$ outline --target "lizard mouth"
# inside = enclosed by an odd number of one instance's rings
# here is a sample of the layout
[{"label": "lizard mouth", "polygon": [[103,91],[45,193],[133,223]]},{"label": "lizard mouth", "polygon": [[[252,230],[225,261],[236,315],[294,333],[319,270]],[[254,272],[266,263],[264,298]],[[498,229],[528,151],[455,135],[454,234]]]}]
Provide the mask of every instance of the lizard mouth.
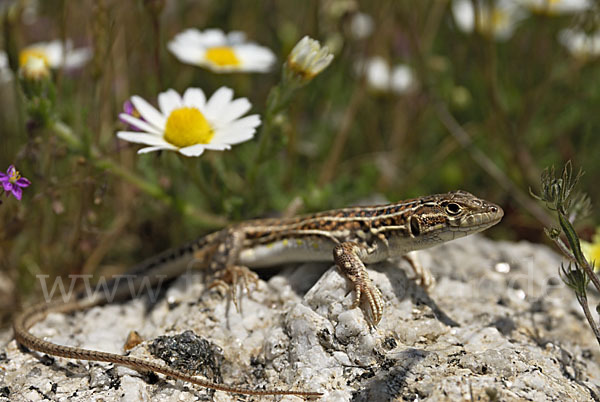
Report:
[{"label": "lizard mouth", "polygon": [[496,205],[491,205],[487,211],[476,214],[473,214],[466,217],[464,219],[458,227],[458,231],[462,231],[471,233],[474,232],[478,232],[486,229],[500,222],[500,221],[504,215],[504,212],[502,208]]}]

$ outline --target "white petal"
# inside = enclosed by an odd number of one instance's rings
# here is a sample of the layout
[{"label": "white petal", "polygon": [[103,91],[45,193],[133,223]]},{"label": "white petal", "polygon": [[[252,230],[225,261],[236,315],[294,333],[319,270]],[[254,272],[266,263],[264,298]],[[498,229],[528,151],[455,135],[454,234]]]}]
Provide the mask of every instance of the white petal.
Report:
[{"label": "white petal", "polygon": [[237,138],[233,139],[232,139],[228,142],[232,145],[234,145],[245,142],[252,139],[254,137],[254,133],[250,134],[244,135],[239,135]]},{"label": "white petal", "polygon": [[157,135],[162,136],[162,131],[152,125],[147,123],[147,122],[134,117],[125,113],[121,113],[119,116],[120,119],[133,126],[140,130],[153,134]]},{"label": "white petal", "polygon": [[11,80],[12,80],[12,72],[9,67],[8,64],[8,57],[5,52],[1,51],[0,52],[0,84],[2,84]]},{"label": "white petal", "polygon": [[166,150],[174,150],[178,149],[176,147],[156,146],[151,146],[153,147],[148,147],[142,148],[137,151],[137,154],[143,154],[155,151]]},{"label": "white petal", "polygon": [[245,118],[235,121],[224,127],[216,130],[213,142],[221,142],[233,144],[245,141],[253,137],[256,131],[256,127],[260,124],[260,119],[258,115],[252,115]]},{"label": "white petal", "polygon": [[195,107],[202,111],[205,107],[206,99],[204,92],[199,88],[188,88],[185,92],[183,98],[183,102],[185,106],[191,107]]},{"label": "white petal", "polygon": [[215,117],[215,121],[218,126],[223,125],[232,121],[240,117],[250,110],[251,104],[247,98],[240,98],[231,102],[224,111],[220,115]]},{"label": "white petal", "polygon": [[201,31],[195,28],[190,28],[178,34],[174,37],[173,42],[177,42],[186,44],[201,45],[202,43],[203,35]]},{"label": "white petal", "polygon": [[223,46],[227,45],[227,39],[223,31],[217,28],[207,29],[202,33],[202,45],[208,47]]},{"label": "white petal", "polygon": [[365,68],[366,81],[370,87],[376,90],[381,91],[388,91],[390,84],[390,67],[386,60],[379,56],[375,56],[367,61]]},{"label": "white petal", "polygon": [[228,124],[224,129],[229,130],[235,129],[250,128],[254,128],[258,127],[261,123],[260,116],[258,115],[251,115],[234,121]]},{"label": "white petal", "polygon": [[218,120],[218,115],[227,104],[232,100],[233,96],[233,90],[227,87],[222,87],[217,90],[207,102],[205,111],[209,118]]},{"label": "white petal", "polygon": [[253,138],[255,134],[256,130],[251,128],[246,129],[231,131],[223,131],[218,133],[212,141],[216,141],[225,143],[233,145],[246,141]]},{"label": "white petal", "polygon": [[242,66],[222,65],[224,66],[214,64],[213,62],[204,59],[197,63],[197,65],[208,69],[215,73],[222,73],[241,72],[245,71]]},{"label": "white petal", "polygon": [[176,42],[169,42],[167,46],[168,48],[174,55],[177,58],[182,62],[194,65],[199,65],[204,58],[205,52],[205,48],[202,46],[198,46],[187,44],[180,43]]},{"label": "white petal", "polygon": [[9,67],[8,62],[8,57],[6,53],[2,51],[0,51],[0,69],[4,69]]},{"label": "white petal", "polygon": [[407,65],[403,64],[399,64],[392,69],[390,81],[391,89],[399,94],[403,94],[409,91],[413,85],[415,80],[411,68]]},{"label": "white petal", "polygon": [[174,89],[170,89],[164,92],[163,92],[158,95],[158,101],[159,107],[161,111],[164,116],[169,116],[174,109],[182,107],[183,103],[180,95]]},{"label": "white petal", "polygon": [[87,61],[91,59],[92,55],[92,50],[89,48],[80,48],[68,52],[65,57],[64,63],[64,67],[68,69],[75,69],[80,67],[84,65]]},{"label": "white petal", "polygon": [[166,118],[151,105],[141,97],[135,95],[131,97],[131,101],[136,109],[145,120],[161,130],[163,130],[165,126],[166,122]]},{"label": "white petal", "polygon": [[268,48],[254,44],[243,44],[245,45],[236,46],[235,52],[241,62],[241,67],[247,71],[266,72],[270,70],[276,60],[275,54]]},{"label": "white petal", "polygon": [[464,32],[472,32],[474,28],[475,18],[475,12],[472,3],[468,0],[460,0],[452,2],[452,11],[456,22],[459,29]]},{"label": "white petal", "polygon": [[162,145],[160,146],[166,145],[170,145],[161,137],[150,134],[134,132],[121,131],[117,133],[117,137],[123,140],[135,143],[139,143],[144,144],[155,146]]},{"label": "white petal", "polygon": [[232,31],[227,34],[227,40],[230,45],[243,44],[246,40],[246,36],[244,32],[240,31]]},{"label": "white petal", "polygon": [[222,151],[231,149],[231,145],[227,143],[223,142],[214,142],[207,144],[203,144],[205,148],[205,149]]},{"label": "white petal", "polygon": [[196,144],[198,145],[194,145],[187,147],[186,147],[179,149],[179,152],[186,156],[199,156],[203,153],[205,148],[205,144]]},{"label": "white petal", "polygon": [[[48,60],[48,63],[51,68],[57,68],[61,66],[63,59],[64,50],[62,41],[58,40],[55,40],[50,42],[34,44],[26,48],[26,50],[34,49],[40,51],[45,54]],[[71,42],[67,41],[66,46],[69,47]]]}]

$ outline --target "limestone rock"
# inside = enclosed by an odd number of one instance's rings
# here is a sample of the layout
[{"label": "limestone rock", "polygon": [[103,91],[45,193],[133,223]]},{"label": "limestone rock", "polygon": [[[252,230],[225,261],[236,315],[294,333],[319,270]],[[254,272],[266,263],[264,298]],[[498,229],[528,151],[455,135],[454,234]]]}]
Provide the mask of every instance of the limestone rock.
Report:
[{"label": "limestone rock", "polygon": [[[32,329],[35,334],[57,343],[122,353],[129,331],[137,331],[145,341],[132,349],[130,355],[154,359],[151,346],[158,337],[179,335],[205,346],[211,344],[221,366],[210,370],[219,373],[224,382],[253,389],[275,388],[323,391],[323,401],[438,400],[591,400],[600,398],[600,350],[574,298],[556,274],[561,258],[544,246],[525,243],[495,242],[474,235],[420,253],[422,264],[431,269],[439,283],[428,295],[410,279],[410,268],[402,259],[369,266],[369,275],[381,291],[386,303],[383,319],[376,329],[370,329],[361,309],[349,309],[354,298],[347,280],[327,264],[306,264],[287,268],[266,282],[261,280],[251,294],[243,299],[240,312],[223,296],[207,290],[200,276],[179,278],[162,297],[153,305],[142,299],[96,308],[69,316],[54,314]],[[91,400],[116,401],[159,400],[195,401],[200,399],[235,400],[233,395],[199,388],[193,385],[108,364],[51,357],[20,351],[8,330],[0,335],[0,400],[23,401],[52,400],[86,401]],[[592,309],[599,299],[591,297]],[[187,352],[197,346],[187,344]],[[293,396],[281,400],[300,400]],[[185,331],[192,330],[200,339]],[[169,339],[159,338],[170,346]]]}]

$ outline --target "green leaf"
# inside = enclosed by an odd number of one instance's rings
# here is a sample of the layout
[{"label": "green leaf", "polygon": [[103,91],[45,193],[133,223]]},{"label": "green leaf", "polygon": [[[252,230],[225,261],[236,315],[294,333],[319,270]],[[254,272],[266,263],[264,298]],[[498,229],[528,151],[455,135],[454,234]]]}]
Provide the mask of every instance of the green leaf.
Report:
[{"label": "green leaf", "polygon": [[563,231],[571,249],[577,261],[581,265],[586,265],[587,263],[583,254],[581,250],[580,243],[578,236],[573,227],[569,221],[563,213],[559,211],[558,214],[559,223]]}]

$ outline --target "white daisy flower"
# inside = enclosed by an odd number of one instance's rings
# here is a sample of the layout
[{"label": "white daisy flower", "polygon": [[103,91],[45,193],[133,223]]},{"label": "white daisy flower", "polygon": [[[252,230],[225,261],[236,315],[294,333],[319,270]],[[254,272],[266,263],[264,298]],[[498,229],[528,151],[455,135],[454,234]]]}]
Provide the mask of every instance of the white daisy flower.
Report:
[{"label": "white daisy flower", "polygon": [[139,96],[131,96],[131,101],[140,118],[124,113],[120,114],[120,119],[141,131],[119,131],[116,136],[126,141],[150,145],[139,150],[138,154],[161,150],[174,150],[186,156],[199,156],[206,150],[228,150],[231,146],[252,139],[260,122],[259,114],[242,117],[252,106],[246,98],[233,99],[233,90],[222,86],[207,100],[203,91],[198,88],[188,88],[181,97],[175,90],[171,89],[159,94],[158,99],[159,111]]},{"label": "white daisy flower", "polygon": [[587,0],[516,0],[522,5],[537,13],[553,14],[574,13],[583,11],[589,8],[593,5],[593,1]]},{"label": "white daisy flower", "polygon": [[[469,33],[475,30],[482,34],[491,36],[499,40],[506,40],[511,36],[517,24],[524,16],[523,10],[516,4],[514,0],[501,0],[491,3],[482,1],[478,1],[478,18],[476,19],[472,0],[455,0],[452,4],[452,10],[457,26],[461,31]],[[478,26],[475,26],[477,21]]]},{"label": "white daisy flower", "polygon": [[[19,66],[22,68],[27,65],[38,64],[42,62],[48,67],[52,69],[64,68],[67,69],[75,69],[81,67],[91,58],[92,54],[91,49],[86,47],[73,49],[73,43],[69,40],[63,42],[59,40],[55,40],[50,42],[43,42],[32,44],[22,49],[19,53]],[[6,81],[12,79],[12,74],[9,67],[6,53],[0,51],[0,81]]]},{"label": "white daisy flower", "polygon": [[410,92],[415,86],[416,81],[412,69],[408,65],[404,64],[398,64],[392,68],[390,80],[391,82],[391,87],[392,91],[398,94],[402,94]]},{"label": "white daisy flower", "polygon": [[4,52],[0,51],[0,83],[7,82],[11,80],[12,78],[12,73],[9,67],[7,54]]},{"label": "white daisy flower", "polygon": [[390,87],[390,66],[384,58],[379,56],[376,56],[369,59],[361,66],[359,66],[359,70],[365,77],[369,87],[377,91],[384,92],[388,91]]},{"label": "white daisy flower", "polygon": [[350,23],[350,31],[354,39],[360,40],[365,39],[371,35],[374,31],[375,23],[373,19],[370,15],[360,12],[356,12],[353,16]]},{"label": "white daisy flower", "polygon": [[55,40],[50,42],[42,42],[30,45],[21,50],[19,54],[19,65],[22,67],[27,63],[30,57],[35,57],[43,59],[49,67],[55,69],[59,68],[72,69],[81,67],[91,58],[92,54],[91,49],[86,47],[73,49],[73,43],[69,40],[63,42],[59,40]]},{"label": "white daisy flower", "polygon": [[204,67],[217,73],[240,72],[269,72],[276,59],[274,53],[269,49],[252,42],[246,42],[244,33],[237,31],[233,31],[227,34],[219,29],[209,29],[202,31],[195,29],[188,29],[176,35],[174,39],[168,43],[167,47],[175,57],[184,63]]},{"label": "white daisy flower", "polygon": [[568,50],[574,57],[585,59],[596,57],[600,55],[600,30],[590,34],[582,31],[578,31],[571,29],[564,29],[559,34],[559,40]]},{"label": "white daisy flower", "polygon": [[357,67],[358,73],[364,75],[368,86],[372,89],[378,92],[392,92],[400,95],[409,93],[416,88],[416,81],[412,69],[407,64],[398,64],[394,66],[390,66],[386,60],[380,56],[376,56],[369,59]]}]

